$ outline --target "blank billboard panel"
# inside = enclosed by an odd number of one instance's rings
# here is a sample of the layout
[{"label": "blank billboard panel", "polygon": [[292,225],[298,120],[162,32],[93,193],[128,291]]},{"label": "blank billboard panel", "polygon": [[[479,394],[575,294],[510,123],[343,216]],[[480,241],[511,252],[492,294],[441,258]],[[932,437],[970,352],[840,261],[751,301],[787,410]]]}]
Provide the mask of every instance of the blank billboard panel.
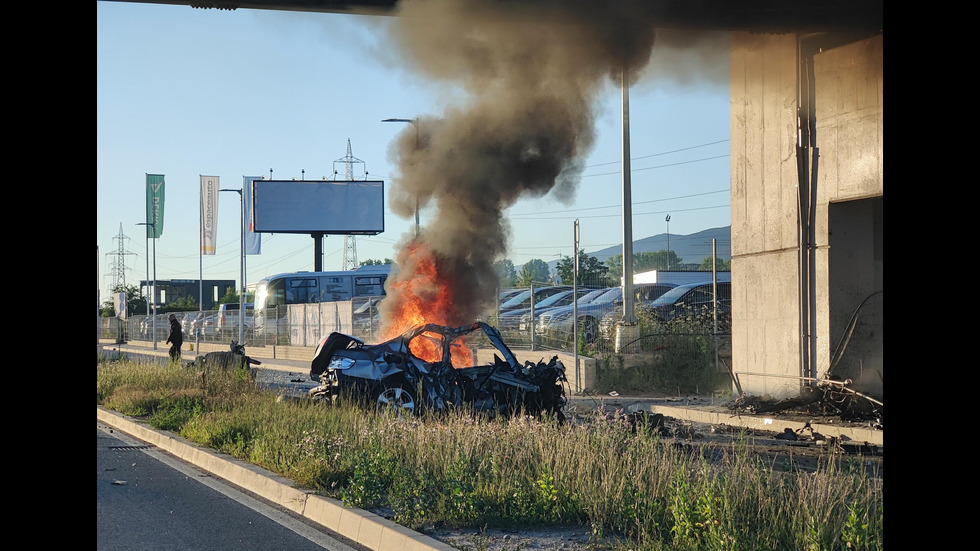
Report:
[{"label": "blank billboard panel", "polygon": [[384,232],[384,194],[382,181],[341,181],[253,180],[253,231],[264,233],[309,233],[375,235]]}]

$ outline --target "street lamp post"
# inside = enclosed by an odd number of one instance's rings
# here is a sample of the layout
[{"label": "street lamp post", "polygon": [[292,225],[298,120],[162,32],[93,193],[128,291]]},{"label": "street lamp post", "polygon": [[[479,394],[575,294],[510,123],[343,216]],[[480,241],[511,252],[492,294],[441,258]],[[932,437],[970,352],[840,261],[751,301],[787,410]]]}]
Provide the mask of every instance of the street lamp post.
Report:
[{"label": "street lamp post", "polygon": [[[419,118],[412,119],[398,118],[390,118],[388,119],[384,119],[380,122],[390,122],[411,123],[415,128],[416,134],[415,149],[417,153],[419,146]],[[419,216],[419,201],[417,196],[415,202],[415,233],[417,239],[420,233]]]},{"label": "street lamp post", "polygon": [[[156,222],[148,222],[146,223],[137,223],[136,225],[148,226],[152,228],[153,238],[153,276],[152,289],[153,315],[151,319],[151,328],[153,344],[153,349],[157,351],[156,324],[157,311],[156,298],[156,268],[155,264]],[[149,304],[147,307],[149,313]],[[148,281],[148,289],[150,285]]]},{"label": "street lamp post", "polygon": [[243,346],[244,342],[245,302],[245,229],[244,204],[244,195],[242,189],[218,189],[223,192],[226,191],[238,193],[240,197],[240,271],[239,315],[238,330],[238,344]]},{"label": "street lamp post", "polygon": [[667,239],[667,256],[666,260],[667,270],[668,272],[670,269],[670,260],[669,231],[669,225],[670,217],[669,213],[666,217]]}]

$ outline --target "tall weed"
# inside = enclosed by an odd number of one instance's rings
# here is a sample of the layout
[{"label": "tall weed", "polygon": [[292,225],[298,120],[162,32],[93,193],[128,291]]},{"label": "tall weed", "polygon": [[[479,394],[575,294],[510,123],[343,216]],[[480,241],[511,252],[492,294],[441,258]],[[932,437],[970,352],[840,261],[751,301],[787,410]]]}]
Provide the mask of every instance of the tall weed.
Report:
[{"label": "tall weed", "polygon": [[726,453],[661,436],[634,423],[635,419],[619,410],[601,410],[561,425],[526,417],[486,420],[468,411],[403,419],[376,414],[354,404],[329,406],[311,401],[280,400],[233,373],[202,375],[192,370],[146,365],[105,363],[97,368],[97,400],[104,406],[135,417],[150,418],[198,444],[239,457],[355,507],[387,510],[396,521],[419,531],[436,524],[478,527],[514,527],[550,524],[588,525],[596,537],[613,538],[629,549],[881,549],[883,528],[882,483],[860,469],[829,463],[814,473],[778,470],[754,457],[747,437]]}]

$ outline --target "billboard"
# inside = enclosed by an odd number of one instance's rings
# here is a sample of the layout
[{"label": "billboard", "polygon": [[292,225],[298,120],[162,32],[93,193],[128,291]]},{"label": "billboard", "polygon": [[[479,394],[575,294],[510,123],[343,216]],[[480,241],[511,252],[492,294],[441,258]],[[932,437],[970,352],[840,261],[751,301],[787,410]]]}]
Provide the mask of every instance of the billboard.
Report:
[{"label": "billboard", "polygon": [[384,232],[384,194],[382,181],[268,180],[252,180],[252,217],[253,231],[257,233],[314,233],[356,235],[375,235]]}]

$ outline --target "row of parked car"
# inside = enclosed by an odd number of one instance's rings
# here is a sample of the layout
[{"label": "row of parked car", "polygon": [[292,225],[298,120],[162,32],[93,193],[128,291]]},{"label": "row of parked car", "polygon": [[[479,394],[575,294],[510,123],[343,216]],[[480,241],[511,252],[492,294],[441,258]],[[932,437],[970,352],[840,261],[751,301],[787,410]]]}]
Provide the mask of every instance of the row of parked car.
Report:
[{"label": "row of parked car", "polygon": [[[530,337],[532,330],[537,337],[550,341],[563,342],[570,340],[577,318],[580,337],[587,343],[614,338],[616,325],[623,319],[623,291],[621,287],[600,288],[563,286],[544,286],[531,289],[509,289],[501,292],[496,313],[489,321],[505,336],[517,336],[522,340]],[[715,302],[712,282],[678,285],[668,283],[634,284],[636,315],[664,322],[697,313],[710,313]],[[239,333],[239,304],[221,304],[217,311],[178,313],[185,339],[234,337]],[[382,297],[373,297],[354,309],[354,334],[373,336],[380,326],[378,305]],[[731,283],[718,282],[718,315],[729,320],[731,308]],[[244,329],[247,338],[251,338],[255,329],[253,304],[245,304]],[[167,314],[160,314],[157,321],[157,337],[165,337],[169,329]],[[141,321],[140,332],[147,337],[151,334],[152,316]]]},{"label": "row of parked car", "polygon": [[[576,297],[572,296],[572,288],[559,286],[536,289],[533,317],[529,305],[531,293],[528,289],[509,298],[502,296],[496,325],[504,332],[516,332],[526,336],[533,328],[536,335],[546,338],[559,338],[572,334],[577,313],[579,331],[585,341],[591,343],[600,338],[610,339],[614,334],[616,324],[623,319],[623,287],[596,289],[580,289]],[[714,284],[710,282],[678,285],[668,283],[634,284],[635,306],[638,315],[646,315],[663,322],[668,322],[683,316],[710,311],[714,306]],[[718,314],[729,315],[731,306],[731,287],[729,282],[718,282]]]},{"label": "row of parked car", "polygon": [[[180,323],[185,340],[197,337],[233,336],[238,334],[239,315],[239,304],[221,304],[216,311],[175,312]],[[169,331],[169,313],[167,314],[157,314],[155,323],[157,336],[165,338]],[[139,320],[139,329],[141,336],[148,338],[153,332],[154,319],[152,315]],[[247,335],[251,335],[254,325],[254,310],[252,304],[246,304],[246,310],[244,330]]]}]

